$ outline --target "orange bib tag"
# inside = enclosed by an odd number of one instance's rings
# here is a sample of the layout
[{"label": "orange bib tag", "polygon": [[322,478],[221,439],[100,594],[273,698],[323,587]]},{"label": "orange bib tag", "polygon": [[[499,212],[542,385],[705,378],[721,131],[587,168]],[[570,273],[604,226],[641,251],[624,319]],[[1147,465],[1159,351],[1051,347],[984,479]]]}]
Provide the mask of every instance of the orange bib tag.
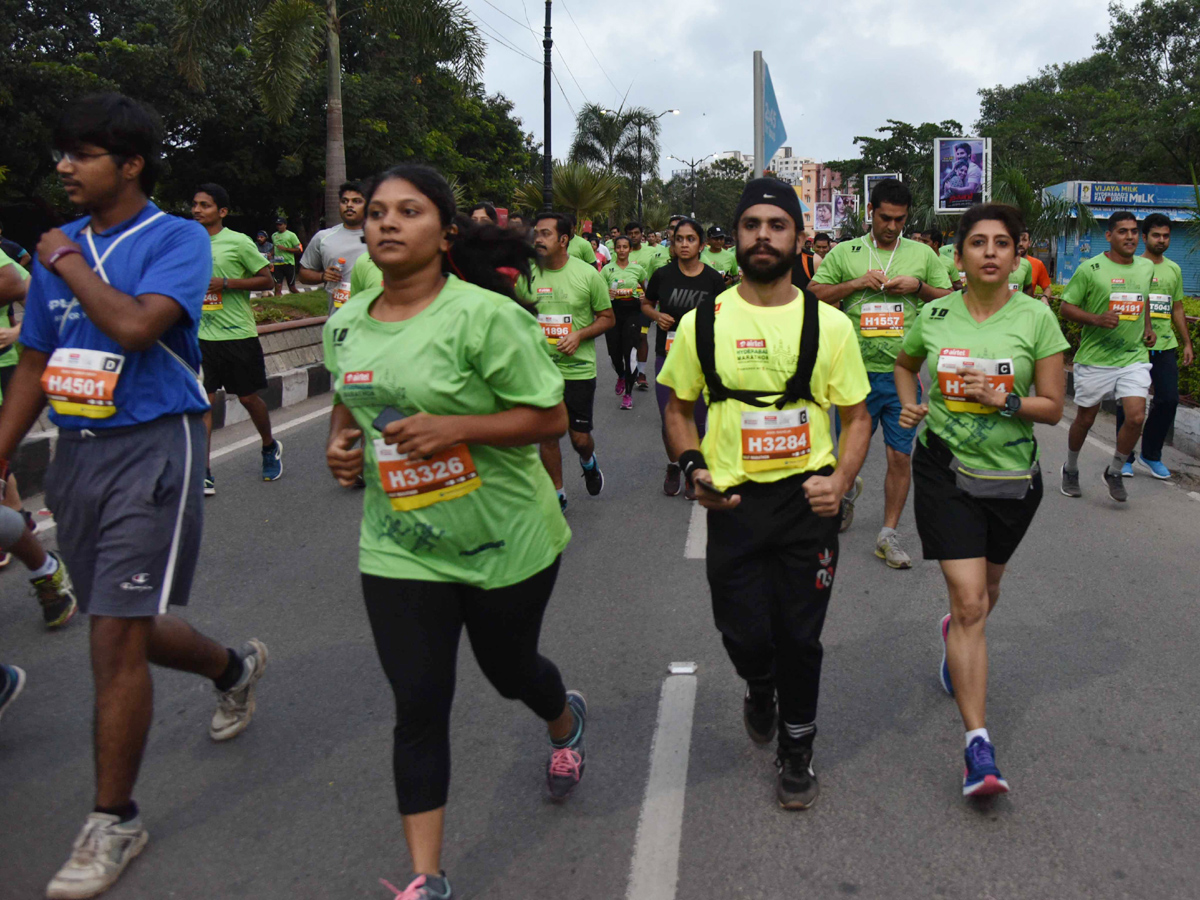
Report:
[{"label": "orange bib tag", "polygon": [[202,302],[202,312],[220,311],[223,307],[222,291],[219,289],[215,291],[207,291]]},{"label": "orange bib tag", "polygon": [[115,390],[124,361],[124,356],[96,350],[61,348],[55,350],[42,375],[41,385],[53,409],[61,415],[75,416],[98,419],[110,417],[117,412],[114,402]]},{"label": "orange bib tag", "polygon": [[904,337],[904,304],[900,302],[872,302],[862,304],[860,314],[860,331],[863,337]]},{"label": "orange bib tag", "polygon": [[333,305],[333,309],[339,309],[349,300],[351,288],[350,282],[344,281],[339,283],[332,293]]},{"label": "orange bib tag", "polygon": [[671,330],[666,334],[665,345],[665,353],[669,354],[672,345],[676,335],[676,331]]},{"label": "orange bib tag", "polygon": [[466,444],[457,444],[428,458],[413,458],[396,450],[395,445],[388,445],[380,438],[374,440],[374,448],[379,470],[381,484],[391,501],[392,509],[399,511],[410,511],[464,496],[479,488],[481,482]]},{"label": "orange bib tag", "polygon": [[781,468],[797,468],[802,467],[811,451],[811,442],[808,412],[806,408],[788,410],[744,411],[742,415],[742,453],[743,467],[747,472],[762,471]]},{"label": "orange bib tag", "polygon": [[550,315],[546,314],[538,314],[537,318],[547,340],[552,345],[556,345],[560,339],[569,335],[573,330],[571,314]]},{"label": "orange bib tag", "polygon": [[972,402],[965,399],[965,384],[958,372],[959,368],[976,369],[985,374],[988,385],[993,389],[1011,393],[1014,386],[1013,363],[1011,359],[983,359],[970,357],[967,349],[944,348],[940,352],[937,365],[938,384],[948,411],[977,414],[991,414],[1000,412],[998,408]]},{"label": "orange bib tag", "polygon": [[1173,305],[1173,299],[1171,295],[1159,294],[1149,294],[1150,318],[1168,319],[1171,317]]},{"label": "orange bib tag", "polygon": [[1121,321],[1133,321],[1143,317],[1143,305],[1142,295],[1138,293],[1111,293],[1109,303],[1109,311],[1118,313]]}]

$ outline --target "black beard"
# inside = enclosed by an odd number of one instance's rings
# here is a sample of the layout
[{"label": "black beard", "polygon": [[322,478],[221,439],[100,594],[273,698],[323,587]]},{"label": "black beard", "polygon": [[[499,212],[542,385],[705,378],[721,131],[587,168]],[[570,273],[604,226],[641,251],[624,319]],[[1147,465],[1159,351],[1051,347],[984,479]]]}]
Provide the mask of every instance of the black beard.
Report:
[{"label": "black beard", "polygon": [[[744,252],[739,244],[735,253],[737,263],[741,268],[745,280],[761,284],[767,284],[777,281],[785,276],[790,274],[794,265],[796,254],[794,248],[790,254],[783,254],[771,262],[764,265],[751,261],[750,252],[758,248],[756,244]],[[775,248],[769,248],[773,253]]]}]

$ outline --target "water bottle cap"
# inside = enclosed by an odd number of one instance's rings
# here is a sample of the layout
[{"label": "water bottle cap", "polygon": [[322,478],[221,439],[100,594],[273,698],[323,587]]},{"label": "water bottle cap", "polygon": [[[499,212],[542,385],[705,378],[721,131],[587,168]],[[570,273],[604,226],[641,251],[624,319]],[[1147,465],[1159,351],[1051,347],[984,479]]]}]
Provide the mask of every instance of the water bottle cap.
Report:
[{"label": "water bottle cap", "polygon": [[343,264],[343,266],[346,262],[346,259],[344,258],[339,257],[337,261],[338,261],[339,264]]}]

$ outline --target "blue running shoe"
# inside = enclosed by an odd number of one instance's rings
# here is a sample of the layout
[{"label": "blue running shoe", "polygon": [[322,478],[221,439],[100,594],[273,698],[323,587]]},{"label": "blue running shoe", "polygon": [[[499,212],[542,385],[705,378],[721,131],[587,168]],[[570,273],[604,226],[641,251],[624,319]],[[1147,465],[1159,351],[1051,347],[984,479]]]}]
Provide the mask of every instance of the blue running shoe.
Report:
[{"label": "blue running shoe", "polygon": [[1008,792],[1009,786],[996,766],[994,746],[982,737],[977,735],[971,742],[964,752],[965,764],[963,787],[963,795],[977,797],[994,795]]},{"label": "blue running shoe", "polygon": [[951,619],[951,615],[947,614],[943,619],[941,623],[941,634],[943,642],[943,657],[939,672],[941,682],[946,693],[953,697],[954,693],[947,661],[947,639],[949,627]]},{"label": "blue running shoe", "polygon": [[20,667],[0,664],[0,676],[3,680],[0,684],[0,716],[2,716],[7,707],[19,696],[23,689],[26,679],[26,674]]},{"label": "blue running shoe", "polygon": [[264,481],[275,481],[281,477],[283,468],[282,463],[282,443],[276,439],[271,446],[262,449],[262,475]]},{"label": "blue running shoe", "polygon": [[1123,465],[1121,471],[1122,478],[1131,478],[1135,477],[1133,463],[1126,461]]},{"label": "blue running shoe", "polygon": [[567,745],[561,747],[552,743],[552,752],[547,767],[547,784],[553,798],[557,800],[565,799],[575,788],[583,777],[586,757],[584,741],[587,713],[587,706],[585,698],[579,691],[572,690],[567,692],[567,704],[571,709],[578,727],[575,734]]},{"label": "blue running shoe", "polygon": [[380,883],[395,894],[394,900],[453,900],[453,890],[444,872],[439,876],[431,876],[423,875],[417,876],[403,891],[397,888],[385,879],[379,878]]},{"label": "blue running shoe", "polygon": [[1137,456],[1137,464],[1151,473],[1154,478],[1161,480],[1169,480],[1171,477],[1171,471],[1159,460],[1149,460],[1142,456]]}]

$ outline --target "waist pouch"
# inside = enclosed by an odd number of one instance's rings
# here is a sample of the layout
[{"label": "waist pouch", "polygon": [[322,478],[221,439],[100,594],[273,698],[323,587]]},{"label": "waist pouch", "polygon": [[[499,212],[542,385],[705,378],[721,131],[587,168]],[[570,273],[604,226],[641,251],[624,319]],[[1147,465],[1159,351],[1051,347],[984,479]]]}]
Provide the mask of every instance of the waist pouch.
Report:
[{"label": "waist pouch", "polygon": [[[957,487],[970,496],[982,499],[998,499],[1017,500],[1024,499],[1031,487],[1034,477],[1040,474],[1040,463],[1035,459],[1029,468],[1014,470],[992,470],[968,466],[961,461],[938,435],[930,431],[927,434],[927,445],[941,463],[946,465],[954,476]],[[1035,439],[1030,456],[1036,456],[1037,443]]]}]

